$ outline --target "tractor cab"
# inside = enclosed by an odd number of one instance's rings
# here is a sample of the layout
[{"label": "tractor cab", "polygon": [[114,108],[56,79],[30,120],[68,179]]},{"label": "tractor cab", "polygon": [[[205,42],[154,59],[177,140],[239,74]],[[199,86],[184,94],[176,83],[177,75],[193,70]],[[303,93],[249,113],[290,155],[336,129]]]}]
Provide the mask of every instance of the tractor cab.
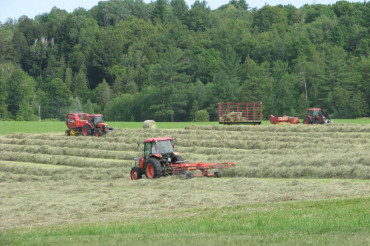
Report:
[{"label": "tractor cab", "polygon": [[308,109],[308,115],[313,119],[320,119],[318,118],[323,117],[326,118],[323,115],[322,110],[319,108],[311,108],[313,109]]},{"label": "tractor cab", "polygon": [[144,140],[144,159],[146,160],[151,157],[154,156],[158,158],[163,158],[168,159],[169,162],[171,162],[171,158],[173,158],[179,154],[175,152],[175,149],[173,143],[173,138],[150,138],[152,139],[148,139]]},{"label": "tractor cab", "polygon": [[308,112],[303,122],[305,124],[325,124],[330,123],[332,122],[329,115],[327,118],[326,118],[321,108],[310,108],[309,107]]},{"label": "tractor cab", "polygon": [[94,115],[89,115],[89,121],[92,125],[96,126],[100,123],[104,122],[103,115],[101,114],[96,114]]}]

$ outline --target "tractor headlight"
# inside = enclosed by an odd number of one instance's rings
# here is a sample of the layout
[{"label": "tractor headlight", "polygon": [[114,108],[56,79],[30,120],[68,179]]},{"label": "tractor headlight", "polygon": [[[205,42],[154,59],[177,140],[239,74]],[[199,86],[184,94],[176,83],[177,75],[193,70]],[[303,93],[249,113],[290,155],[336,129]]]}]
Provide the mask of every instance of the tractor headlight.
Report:
[{"label": "tractor headlight", "polygon": [[168,158],[168,162],[171,162],[171,158]]}]

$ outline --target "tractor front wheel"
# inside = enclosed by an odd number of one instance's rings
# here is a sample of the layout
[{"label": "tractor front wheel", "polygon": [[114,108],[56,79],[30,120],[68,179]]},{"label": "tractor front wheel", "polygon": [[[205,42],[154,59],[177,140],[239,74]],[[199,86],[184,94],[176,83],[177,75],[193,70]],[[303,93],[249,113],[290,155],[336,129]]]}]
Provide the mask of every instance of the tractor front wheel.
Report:
[{"label": "tractor front wheel", "polygon": [[311,124],[312,123],[309,117],[305,117],[304,122],[303,120],[303,124]]},{"label": "tractor front wheel", "polygon": [[132,180],[137,180],[142,178],[142,174],[140,168],[136,166],[132,168],[130,173],[131,179]]},{"label": "tractor front wheel", "polygon": [[95,136],[99,137],[102,136],[103,133],[102,132],[100,128],[96,128],[95,132]]},{"label": "tractor front wheel", "polygon": [[87,136],[91,135],[91,129],[89,125],[84,125],[82,129],[82,132],[83,136]]},{"label": "tractor front wheel", "polygon": [[159,178],[161,177],[161,166],[159,160],[153,158],[149,158],[145,165],[145,174],[148,179]]}]

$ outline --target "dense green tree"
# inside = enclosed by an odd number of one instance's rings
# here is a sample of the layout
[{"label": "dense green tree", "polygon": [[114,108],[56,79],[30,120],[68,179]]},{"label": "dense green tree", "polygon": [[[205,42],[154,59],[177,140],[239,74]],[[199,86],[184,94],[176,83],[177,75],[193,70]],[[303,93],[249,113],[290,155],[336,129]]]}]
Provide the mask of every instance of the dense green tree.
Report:
[{"label": "dense green tree", "polygon": [[8,98],[7,91],[5,80],[2,75],[2,71],[0,69],[0,119],[2,119],[7,118],[8,114],[6,102],[7,96]]},{"label": "dense green tree", "polygon": [[215,76],[215,82],[219,101],[236,101],[238,98],[238,89],[240,85],[241,77],[241,69],[242,71],[241,63],[241,59],[231,46],[228,46],[223,52],[219,70]]},{"label": "dense green tree", "polygon": [[271,114],[293,114],[303,116],[306,107],[321,107],[336,117],[354,117],[369,116],[370,101],[369,68],[370,40],[369,35],[370,3],[339,1],[333,5],[307,4],[299,8],[289,5],[265,6],[259,9],[250,9],[246,0],[232,0],[214,11],[209,8],[206,1],[195,1],[190,10],[184,0],[157,0],[147,4],[142,0],[110,0],[101,2],[90,10],[79,8],[70,13],[57,8],[31,19],[24,16],[15,21],[9,20],[0,26],[0,69],[2,74],[0,84],[0,117],[5,118],[33,120],[38,112],[38,104],[42,109],[42,118],[60,118],[69,110],[74,109],[107,114],[108,119],[138,121],[149,119],[161,121],[184,121],[193,120],[197,112],[208,112],[210,120],[217,120],[217,104],[221,101],[262,101],[265,119]]},{"label": "dense green tree", "polygon": [[129,15],[129,11],[126,8],[124,2],[123,2],[119,0],[110,0],[108,1],[102,1],[98,3],[98,23],[106,28],[112,25],[115,25],[118,21],[126,19]]},{"label": "dense green tree", "polygon": [[186,0],[171,0],[170,3],[171,7],[172,5],[173,13],[174,15],[182,21],[189,8],[185,1]]},{"label": "dense green tree", "polygon": [[199,0],[195,1],[190,10],[186,13],[183,21],[185,25],[187,25],[189,29],[193,30],[194,31],[204,31],[212,25],[212,22],[210,14],[211,12],[210,8],[207,6],[207,2],[205,1],[197,1]]},{"label": "dense green tree", "polygon": [[253,27],[255,27],[258,31],[262,32],[271,30],[271,29],[274,25],[277,26],[281,25],[285,26],[287,23],[287,17],[283,9],[279,7],[274,7],[267,5],[264,6],[264,7],[257,11],[253,18]]},{"label": "dense green tree", "polygon": [[112,97],[111,89],[106,80],[103,80],[96,88],[95,90],[96,100],[99,105],[104,109],[107,105],[108,104]]},{"label": "dense green tree", "polygon": [[182,120],[186,112],[185,108],[187,104],[186,97],[184,92],[190,78],[184,71],[188,65],[187,64],[183,51],[176,48],[172,48],[166,53],[160,63],[155,65],[152,84],[156,86],[157,89],[155,95],[158,101],[151,103],[150,108],[157,113],[155,113],[156,118],[163,121],[169,121]]},{"label": "dense green tree", "polygon": [[82,99],[84,102],[85,98],[87,100],[86,96],[88,93],[88,83],[86,75],[83,70],[82,68],[78,73],[76,73],[73,77],[72,83],[70,89],[74,97],[78,97]]},{"label": "dense green tree", "polygon": [[7,98],[5,102],[8,106],[8,111],[10,115],[13,119],[28,120],[33,119],[32,107],[34,103],[35,99],[35,88],[36,84],[33,78],[29,76],[21,70],[17,69],[18,70],[13,71],[11,75],[8,79],[6,89],[7,87]]},{"label": "dense green tree", "polygon": [[41,99],[41,109],[42,118],[49,118],[64,119],[66,114],[71,104],[71,93],[69,89],[63,81],[59,78],[56,78],[51,81],[45,86],[45,93]]},{"label": "dense green tree", "polygon": [[230,0],[229,4],[231,4],[235,6],[236,8],[244,10],[248,10],[249,6],[246,2],[245,0]]},{"label": "dense green tree", "polygon": [[153,21],[158,21],[156,20],[163,21],[164,21],[166,13],[166,8],[168,4],[168,1],[166,0],[156,0],[154,4],[154,8],[152,12],[152,17],[151,17]]}]

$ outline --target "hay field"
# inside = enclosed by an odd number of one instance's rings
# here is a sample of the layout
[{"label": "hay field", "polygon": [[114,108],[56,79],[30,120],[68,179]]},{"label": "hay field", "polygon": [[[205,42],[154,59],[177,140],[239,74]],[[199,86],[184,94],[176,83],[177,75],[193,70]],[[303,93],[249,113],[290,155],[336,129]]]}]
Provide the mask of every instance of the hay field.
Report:
[{"label": "hay field", "polygon": [[[228,208],[254,204],[275,204],[296,201],[366,198],[370,197],[370,125],[286,126],[263,125],[259,126],[198,126],[194,125],[181,129],[158,129],[154,130],[134,129],[119,129],[101,138],[91,137],[65,137],[63,133],[41,134],[16,134],[0,136],[0,230],[4,231],[14,228],[26,228],[87,223],[109,223],[114,221],[181,218],[198,215],[199,211]],[[200,178],[185,180],[181,175],[153,180],[130,181],[129,172],[134,163],[133,158],[141,155],[144,138],[167,136],[176,137],[175,147],[185,159],[194,162],[219,162],[234,161],[238,167],[222,171],[225,178]]]}]

